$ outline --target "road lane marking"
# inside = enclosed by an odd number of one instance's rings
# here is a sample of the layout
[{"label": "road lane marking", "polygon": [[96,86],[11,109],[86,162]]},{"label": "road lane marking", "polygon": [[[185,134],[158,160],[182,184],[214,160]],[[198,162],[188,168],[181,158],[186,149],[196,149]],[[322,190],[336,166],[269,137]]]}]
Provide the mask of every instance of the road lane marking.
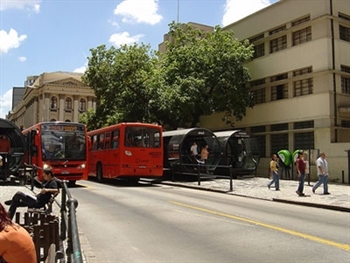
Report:
[{"label": "road lane marking", "polygon": [[233,219],[256,225],[275,230],[288,234],[306,239],[320,243],[328,245],[339,248],[346,251],[350,251],[350,245],[336,242],[328,240],[314,236],[291,230],[280,227],[275,226],[265,223],[254,220],[241,217],[228,214],[215,211],[199,207],[186,204],[174,201],[168,201],[171,203],[180,206],[185,207],[204,212],[216,215]]}]

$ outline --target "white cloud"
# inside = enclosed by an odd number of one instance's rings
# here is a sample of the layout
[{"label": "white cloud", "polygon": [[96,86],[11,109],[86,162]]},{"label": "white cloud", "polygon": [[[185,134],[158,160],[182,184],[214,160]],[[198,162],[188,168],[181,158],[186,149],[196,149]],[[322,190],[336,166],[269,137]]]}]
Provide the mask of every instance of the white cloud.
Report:
[{"label": "white cloud", "polygon": [[125,23],[144,23],[154,25],[161,21],[163,17],[157,13],[158,9],[158,0],[123,0],[115,9],[113,14],[122,16],[122,21]]},{"label": "white cloud", "polygon": [[20,62],[24,62],[28,59],[25,57],[18,57],[18,59]]},{"label": "white cloud", "polygon": [[11,109],[12,105],[12,89],[11,89],[7,91],[7,92],[0,96],[0,118],[5,118],[8,113]]},{"label": "white cloud", "polygon": [[8,9],[27,9],[36,13],[39,13],[40,11],[40,6],[41,0],[0,0],[0,11]]},{"label": "white cloud", "polygon": [[85,65],[83,66],[82,66],[73,70],[73,72],[78,73],[84,73],[86,70],[87,66]]},{"label": "white cloud", "polygon": [[271,5],[272,2],[276,2],[276,0],[243,0],[226,0],[224,15],[222,21],[222,26],[226,26],[243,18],[268,6]]},{"label": "white cloud", "polygon": [[25,35],[18,36],[18,35],[17,31],[11,28],[8,34],[5,30],[1,30],[0,33],[0,54],[3,53],[7,53],[10,49],[17,48],[19,47],[21,42],[25,40],[28,37]]},{"label": "white cloud", "polygon": [[128,32],[124,32],[122,33],[116,33],[110,36],[109,41],[111,43],[116,46],[120,46],[124,44],[131,44],[139,41],[144,35],[140,34],[134,36],[130,36]]}]

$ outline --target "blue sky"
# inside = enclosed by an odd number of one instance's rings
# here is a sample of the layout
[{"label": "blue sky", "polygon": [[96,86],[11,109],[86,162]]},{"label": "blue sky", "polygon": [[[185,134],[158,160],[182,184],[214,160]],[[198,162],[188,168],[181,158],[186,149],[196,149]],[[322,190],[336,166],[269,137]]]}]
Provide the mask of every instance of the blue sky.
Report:
[{"label": "blue sky", "polygon": [[63,71],[72,72],[84,72],[91,48],[104,44],[108,47],[112,45],[117,47],[123,44],[141,43],[150,44],[153,50],[158,50],[158,44],[163,41],[163,35],[167,33],[171,22],[178,21],[183,23],[192,22],[213,26],[217,25],[225,26],[278,1],[276,0],[118,0],[0,0],[0,117],[4,118],[11,109],[12,105],[12,87],[23,87],[26,76],[39,75],[45,72]]}]

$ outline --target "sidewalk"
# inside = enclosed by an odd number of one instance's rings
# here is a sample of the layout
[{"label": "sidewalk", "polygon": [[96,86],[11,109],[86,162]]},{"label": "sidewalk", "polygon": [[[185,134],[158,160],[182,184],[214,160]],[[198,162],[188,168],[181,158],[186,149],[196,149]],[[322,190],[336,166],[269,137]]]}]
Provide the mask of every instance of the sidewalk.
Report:
[{"label": "sidewalk", "polygon": [[280,187],[281,191],[275,191],[273,187],[270,189],[267,188],[267,184],[271,179],[260,177],[237,179],[232,180],[232,192],[229,179],[202,179],[199,186],[197,181],[169,181],[153,182],[167,185],[171,185],[218,192],[240,196],[294,204],[321,208],[347,212],[350,212],[350,184],[341,184],[329,183],[328,187],[331,194],[329,195],[323,195],[323,184],[318,188],[315,193],[312,193],[312,186],[317,182],[311,182],[309,186],[307,181],[304,187],[304,197],[297,196],[296,192],[298,185],[298,181],[294,180],[280,180]]}]

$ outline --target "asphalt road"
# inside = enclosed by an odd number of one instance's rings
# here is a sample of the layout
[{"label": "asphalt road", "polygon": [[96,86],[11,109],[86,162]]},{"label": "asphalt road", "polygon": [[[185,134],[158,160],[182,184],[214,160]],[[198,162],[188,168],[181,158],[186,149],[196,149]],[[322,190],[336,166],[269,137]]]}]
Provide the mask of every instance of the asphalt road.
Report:
[{"label": "asphalt road", "polygon": [[79,202],[77,210],[77,218],[83,239],[82,249],[88,263],[127,262],[202,262],[241,262],[245,263],[256,262],[268,263],[275,262],[315,262],[320,263],[325,262],[350,263],[350,214],[342,212],[272,202],[206,191],[201,191],[173,186],[140,184],[136,186],[117,184],[101,184],[89,181],[80,181],[77,187],[70,189],[72,194]]}]

